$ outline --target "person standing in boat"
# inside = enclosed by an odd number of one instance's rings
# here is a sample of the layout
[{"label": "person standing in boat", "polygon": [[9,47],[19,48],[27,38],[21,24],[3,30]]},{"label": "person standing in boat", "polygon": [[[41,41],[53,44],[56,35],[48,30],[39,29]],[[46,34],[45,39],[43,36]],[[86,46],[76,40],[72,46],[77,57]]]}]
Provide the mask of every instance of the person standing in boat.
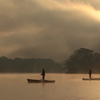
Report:
[{"label": "person standing in boat", "polygon": [[42,69],[42,74],[41,72],[42,78],[42,80],[45,80],[45,71],[46,70]]},{"label": "person standing in boat", "polygon": [[91,80],[91,76],[92,72],[91,69],[89,69],[89,77]]}]

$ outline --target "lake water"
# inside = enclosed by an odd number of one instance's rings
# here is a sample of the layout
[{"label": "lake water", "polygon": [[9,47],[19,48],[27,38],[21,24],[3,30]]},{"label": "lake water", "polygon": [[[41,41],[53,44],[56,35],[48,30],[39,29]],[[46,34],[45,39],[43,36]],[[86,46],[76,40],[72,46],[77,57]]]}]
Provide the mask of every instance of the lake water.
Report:
[{"label": "lake water", "polygon": [[[0,74],[0,100],[100,100],[100,81],[83,81],[82,79],[83,77],[87,78],[88,76],[88,74],[46,74],[46,79],[54,80],[57,82],[53,83],[48,83],[42,84],[44,83],[27,83],[27,78],[39,79],[42,77],[38,74]],[[100,75],[99,75],[96,74],[91,77],[100,77]]]}]

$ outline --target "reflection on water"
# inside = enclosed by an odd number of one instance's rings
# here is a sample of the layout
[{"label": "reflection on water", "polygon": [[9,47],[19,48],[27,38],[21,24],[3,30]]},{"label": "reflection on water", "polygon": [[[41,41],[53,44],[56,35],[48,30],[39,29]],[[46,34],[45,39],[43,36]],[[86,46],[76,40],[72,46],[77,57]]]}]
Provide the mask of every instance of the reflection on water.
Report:
[{"label": "reflection on water", "polygon": [[[46,79],[54,80],[57,82],[53,83],[46,83],[44,84],[40,83],[36,83],[28,84],[27,82],[27,78],[40,79],[41,79],[41,76],[38,74],[0,74],[0,100],[100,100],[100,81],[83,81],[82,78],[88,78],[88,75],[84,74],[46,74]],[[100,77],[100,75],[99,75],[96,74],[91,77]]]}]

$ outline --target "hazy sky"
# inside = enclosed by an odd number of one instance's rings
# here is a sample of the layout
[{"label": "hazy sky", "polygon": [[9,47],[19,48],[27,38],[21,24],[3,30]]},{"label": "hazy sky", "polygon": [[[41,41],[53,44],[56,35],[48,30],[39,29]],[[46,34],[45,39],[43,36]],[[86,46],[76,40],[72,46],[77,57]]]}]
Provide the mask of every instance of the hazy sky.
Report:
[{"label": "hazy sky", "polygon": [[19,57],[24,58],[50,58],[54,60],[55,61],[61,61],[65,60],[76,50],[82,47],[82,48],[86,48],[91,49],[97,52],[100,52],[100,0],[0,0],[0,56],[5,56],[11,58]]}]

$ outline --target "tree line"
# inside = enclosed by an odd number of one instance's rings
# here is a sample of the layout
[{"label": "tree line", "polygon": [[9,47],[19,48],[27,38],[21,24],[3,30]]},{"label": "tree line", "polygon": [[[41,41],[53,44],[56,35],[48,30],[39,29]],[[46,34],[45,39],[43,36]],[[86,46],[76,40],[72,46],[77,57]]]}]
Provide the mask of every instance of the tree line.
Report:
[{"label": "tree line", "polygon": [[[0,57],[0,73],[40,73],[43,68],[45,69],[46,73],[66,73],[64,72],[69,73],[88,73],[88,70],[91,69],[93,73],[100,73],[100,53],[95,52],[92,50],[84,48],[80,48],[80,49],[73,51],[75,52],[71,55],[70,56],[67,60],[62,63],[57,63],[55,62],[51,59],[43,59],[25,58],[27,59],[18,58],[18,57],[14,59],[10,59],[4,56]],[[63,66],[64,64],[65,66],[65,67]]]},{"label": "tree line", "polygon": [[4,56],[0,57],[0,72],[3,73],[40,73],[43,68],[44,68],[47,73],[59,73],[61,70],[61,65],[57,63],[56,63],[51,59],[41,59],[27,58],[26,59],[18,58],[18,57],[14,59],[10,59]]}]

